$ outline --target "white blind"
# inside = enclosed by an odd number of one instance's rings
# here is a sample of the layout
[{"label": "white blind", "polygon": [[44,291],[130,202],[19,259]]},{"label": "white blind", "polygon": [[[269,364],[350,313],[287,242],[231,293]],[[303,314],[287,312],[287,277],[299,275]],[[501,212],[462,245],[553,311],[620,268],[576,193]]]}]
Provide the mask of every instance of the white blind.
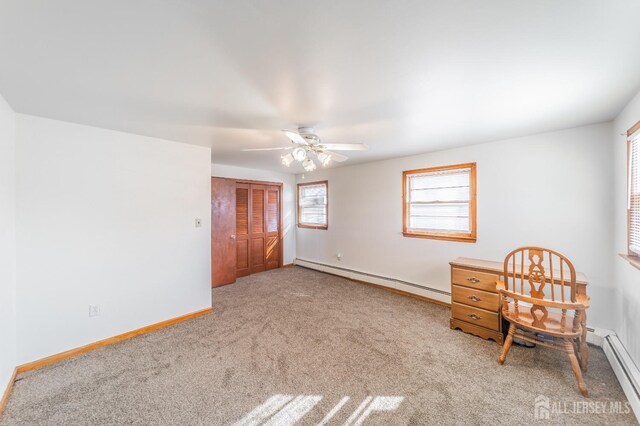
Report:
[{"label": "white blind", "polygon": [[412,230],[432,232],[457,233],[471,233],[470,212],[470,190],[471,168],[465,168],[452,170],[431,172],[409,175],[407,180],[408,206],[408,228]]},{"label": "white blind", "polygon": [[299,221],[301,224],[322,225],[327,225],[327,183],[321,183],[319,184],[300,186],[299,189],[299,197],[298,201],[299,205]]},{"label": "white blind", "polygon": [[629,143],[629,182],[628,186],[629,192],[628,196],[629,220],[629,251],[634,254],[640,256],[640,165],[640,131],[636,131],[630,138]]}]

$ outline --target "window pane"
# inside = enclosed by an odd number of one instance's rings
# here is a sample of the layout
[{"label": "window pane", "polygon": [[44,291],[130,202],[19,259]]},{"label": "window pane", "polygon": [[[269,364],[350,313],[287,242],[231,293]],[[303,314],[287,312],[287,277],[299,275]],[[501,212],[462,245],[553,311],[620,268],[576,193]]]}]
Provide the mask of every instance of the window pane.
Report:
[{"label": "window pane", "polygon": [[312,197],[321,198],[325,196],[326,196],[326,186],[324,185],[314,185],[312,186],[308,186],[302,187],[302,197],[305,198],[314,198]]},{"label": "window pane", "polygon": [[409,224],[409,228],[413,230],[445,232],[470,232],[468,217],[464,218],[452,217],[410,217]]},{"label": "window pane", "polygon": [[414,204],[410,206],[410,214],[412,217],[416,216],[426,216],[455,217],[464,217],[468,218],[469,214],[469,203],[458,203],[456,204]]},{"label": "window pane", "polygon": [[316,206],[312,207],[301,207],[301,221],[304,223],[318,224],[322,224],[326,223],[326,208],[323,206]]},{"label": "window pane", "polygon": [[469,232],[469,203],[461,203],[459,204],[419,204],[410,206],[410,222],[409,227],[412,229],[446,232]]},{"label": "window pane", "polygon": [[460,170],[419,174],[409,177],[409,196],[410,202],[453,201],[469,201],[470,169],[462,169]]},{"label": "window pane", "polygon": [[410,193],[410,202],[423,202],[446,201],[469,201],[469,185],[465,187],[444,188],[436,189],[432,189],[412,190]]},{"label": "window pane", "polygon": [[423,189],[447,187],[464,186],[469,187],[470,171],[467,169],[461,169],[453,172],[436,172],[428,174],[420,174],[410,177],[410,189]]},{"label": "window pane", "polygon": [[314,197],[310,198],[303,198],[299,201],[301,206],[322,205],[326,204],[325,197]]}]

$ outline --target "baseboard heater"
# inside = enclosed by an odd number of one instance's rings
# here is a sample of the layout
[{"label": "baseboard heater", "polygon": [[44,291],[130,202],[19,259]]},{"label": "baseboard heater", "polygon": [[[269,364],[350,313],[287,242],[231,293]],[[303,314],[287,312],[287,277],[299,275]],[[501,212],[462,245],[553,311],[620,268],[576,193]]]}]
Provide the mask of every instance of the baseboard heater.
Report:
[{"label": "baseboard heater", "polygon": [[295,265],[311,269],[329,273],[351,279],[362,281],[412,293],[446,303],[451,303],[451,294],[450,292],[403,280],[337,266],[296,258]]},{"label": "baseboard heater", "polygon": [[602,348],[631,406],[639,422],[640,420],[640,369],[635,364],[617,335],[614,332],[604,337],[603,341]]}]

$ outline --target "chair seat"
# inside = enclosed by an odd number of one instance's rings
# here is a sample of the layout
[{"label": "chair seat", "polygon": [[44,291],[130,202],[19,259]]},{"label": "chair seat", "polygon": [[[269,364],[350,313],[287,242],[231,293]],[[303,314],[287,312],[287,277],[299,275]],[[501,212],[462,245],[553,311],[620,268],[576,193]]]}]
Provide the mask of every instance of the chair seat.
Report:
[{"label": "chair seat", "polygon": [[[557,337],[577,337],[581,335],[581,329],[579,325],[575,332],[573,329],[574,316],[567,314],[565,318],[565,326],[563,332],[561,324],[562,317],[559,313],[548,311],[548,315],[544,322],[544,326],[534,325],[534,317],[531,311],[531,306],[527,305],[519,304],[518,315],[516,316],[514,302],[508,303],[508,312],[504,308],[502,314],[504,319],[526,329]],[[539,317],[543,314],[537,310],[536,315]]]}]

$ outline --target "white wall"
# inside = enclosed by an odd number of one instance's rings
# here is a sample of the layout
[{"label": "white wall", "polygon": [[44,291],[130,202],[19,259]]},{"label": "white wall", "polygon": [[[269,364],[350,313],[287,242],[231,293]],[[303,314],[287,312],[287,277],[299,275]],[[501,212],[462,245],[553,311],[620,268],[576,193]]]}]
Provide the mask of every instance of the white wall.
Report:
[{"label": "white wall", "polygon": [[627,151],[626,136],[621,135],[640,120],[640,92],[635,97],[623,110],[616,119],[612,128],[613,136],[613,145],[614,201],[614,248],[612,252],[613,274],[617,289],[617,297],[615,308],[611,310],[617,314],[617,321],[614,329],[629,352],[636,365],[640,366],[640,271],[632,266],[617,254],[622,253],[627,254]]},{"label": "white wall", "polygon": [[[18,288],[17,292],[18,346],[18,363],[24,363],[154,323],[206,308],[211,306],[210,273],[210,150],[206,148],[19,114],[17,120],[17,242]],[[100,304],[102,315],[89,318],[89,304]],[[202,228],[195,228],[195,218],[202,218]]]},{"label": "white wall", "polygon": [[[544,134],[377,162],[307,173],[307,181],[329,179],[329,230],[297,229],[297,257],[406,281],[446,291],[450,289],[450,275],[448,262],[459,256],[501,261],[510,250],[523,245],[538,245],[555,249],[567,255],[579,271],[586,273],[590,283],[588,291],[593,299],[588,321],[591,326],[609,328],[613,327],[611,264],[612,239],[609,226],[612,222],[610,144],[612,126],[608,123]],[[402,237],[402,171],[406,170],[467,162],[477,162],[478,232],[477,244]],[[338,262],[336,252],[342,252],[343,260]]]},{"label": "white wall", "polygon": [[211,165],[211,176],[220,177],[277,182],[283,182],[283,264],[292,264],[296,256],[296,239],[295,224],[296,208],[295,204],[296,196],[296,180],[295,175],[275,172],[264,170],[225,165],[215,163]]},{"label": "white wall", "polygon": [[16,164],[15,113],[1,95],[0,97],[0,397],[2,396],[16,365],[16,319],[15,308],[16,300],[15,296],[16,288]]}]

